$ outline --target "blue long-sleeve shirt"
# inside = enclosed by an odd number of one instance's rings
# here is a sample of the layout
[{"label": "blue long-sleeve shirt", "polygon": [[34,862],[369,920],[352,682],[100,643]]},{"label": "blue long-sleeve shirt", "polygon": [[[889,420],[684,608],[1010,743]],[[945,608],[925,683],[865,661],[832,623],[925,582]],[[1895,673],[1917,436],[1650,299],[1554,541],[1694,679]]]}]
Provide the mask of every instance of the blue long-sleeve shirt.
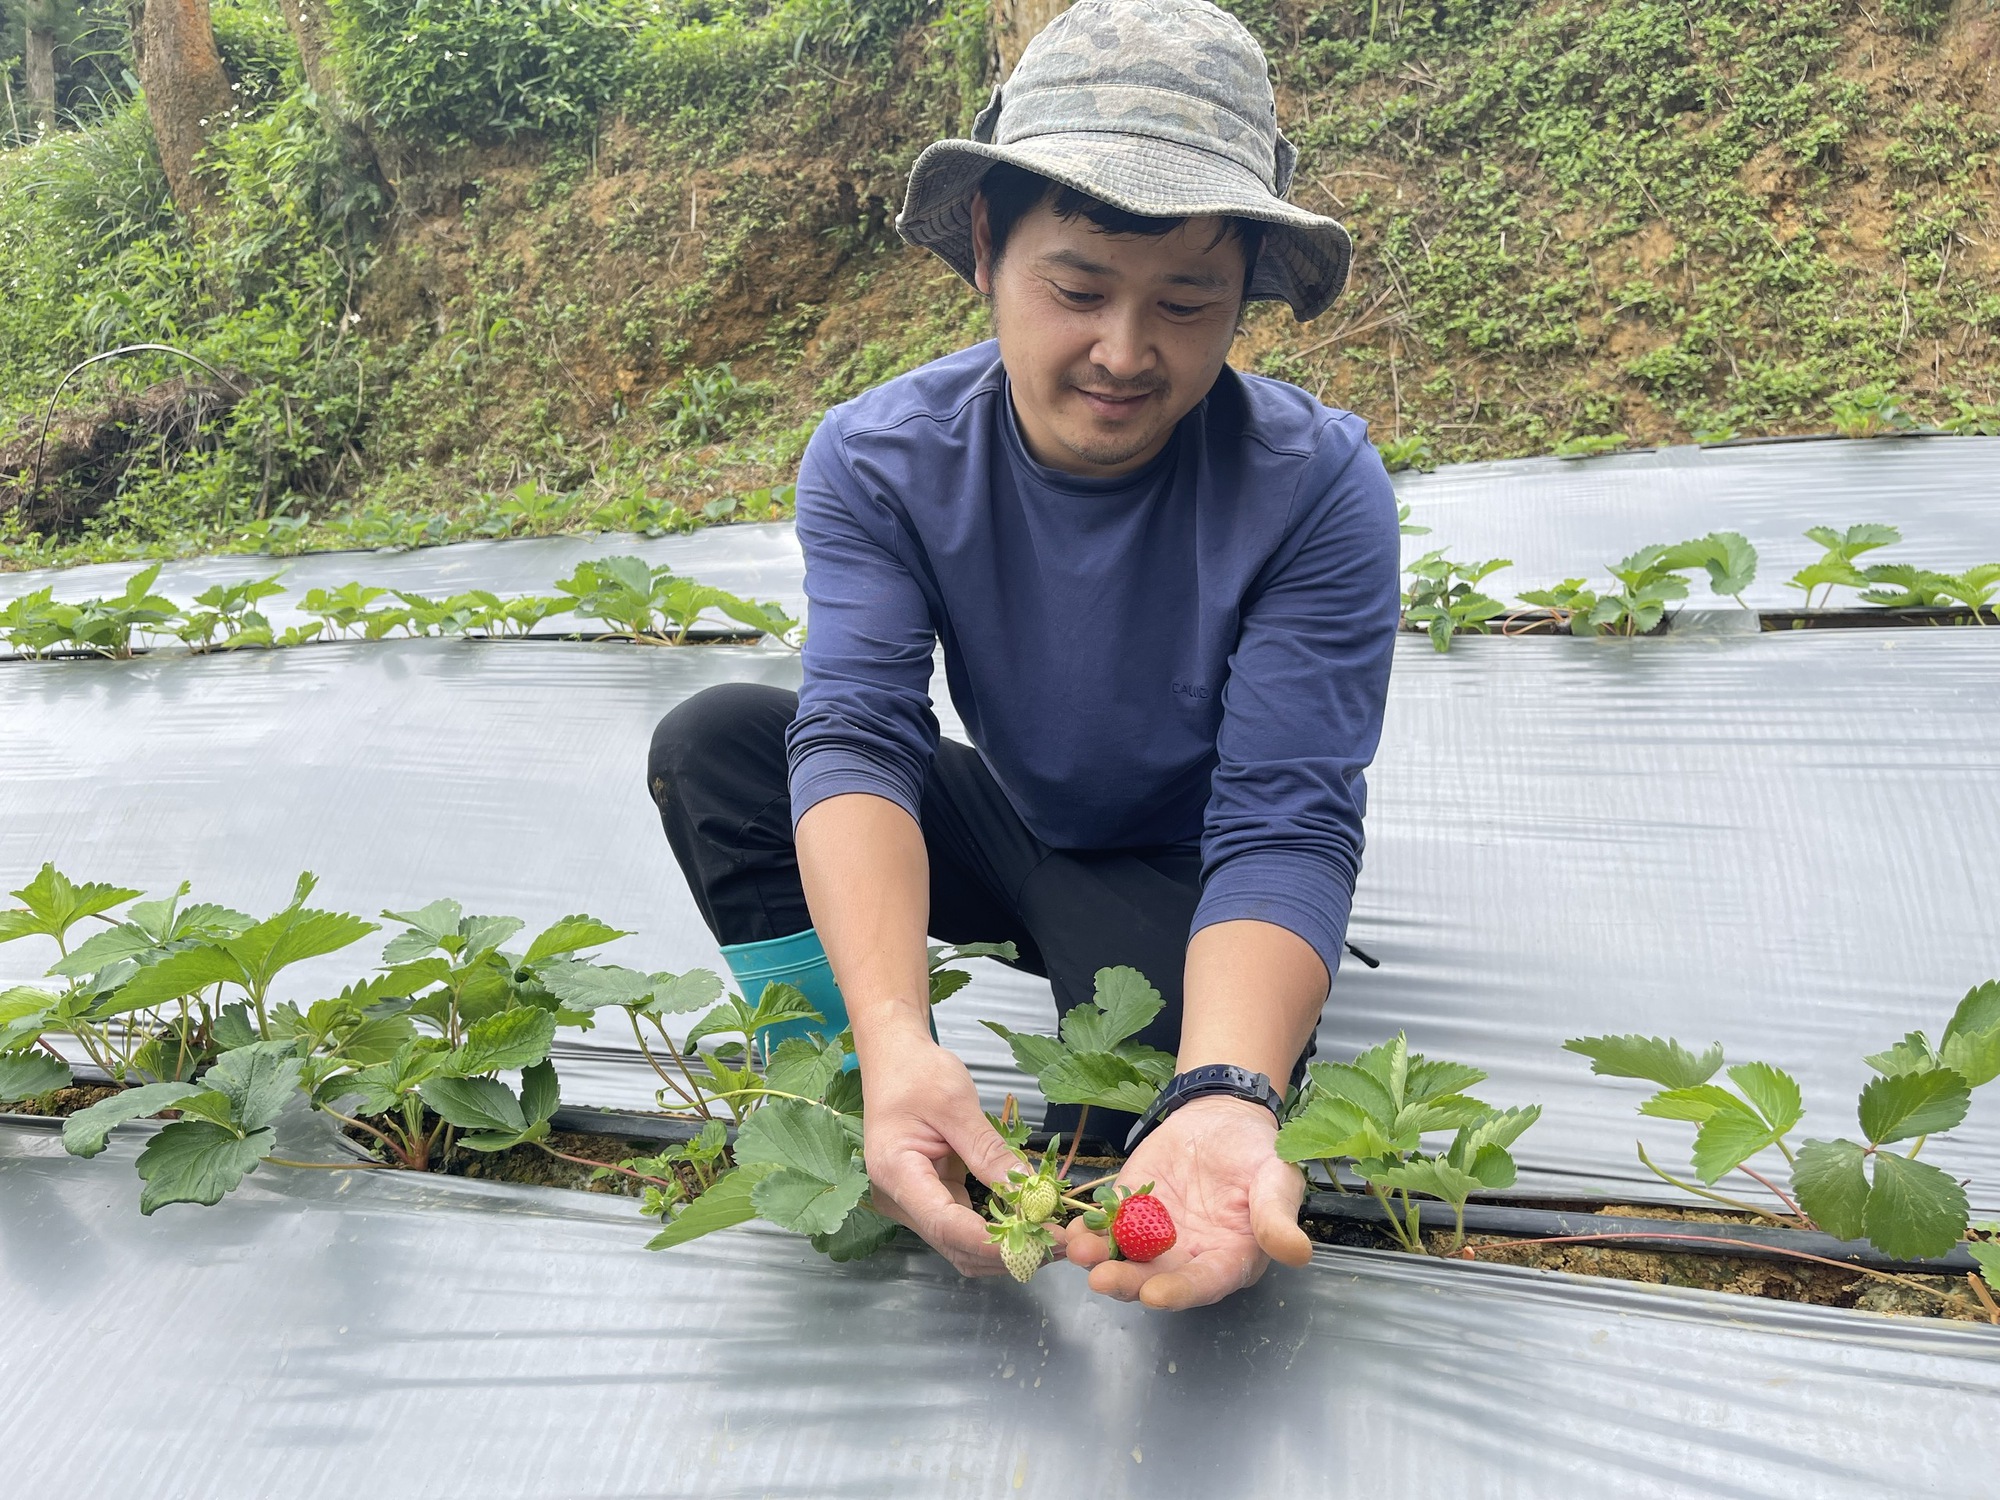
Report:
[{"label": "blue long-sleeve shirt", "polygon": [[1028,829],[1056,849],[1201,845],[1203,890],[1192,930],[1239,917],[1273,922],[1304,938],[1336,971],[1363,847],[1364,772],[1378,744],[1399,603],[1399,538],[1392,487],[1358,417],[1326,408],[1294,386],[1226,369],[1151,464],[1114,480],[1083,479],[1037,464],[1021,442],[996,344],[988,342],[921,367],[829,412],[808,447],[797,486],[797,523],[811,608],[799,710],[788,741],[794,819],[830,795],[866,791],[918,812],[938,733],[928,691],[936,642],[942,642],[949,692],[973,742]]}]

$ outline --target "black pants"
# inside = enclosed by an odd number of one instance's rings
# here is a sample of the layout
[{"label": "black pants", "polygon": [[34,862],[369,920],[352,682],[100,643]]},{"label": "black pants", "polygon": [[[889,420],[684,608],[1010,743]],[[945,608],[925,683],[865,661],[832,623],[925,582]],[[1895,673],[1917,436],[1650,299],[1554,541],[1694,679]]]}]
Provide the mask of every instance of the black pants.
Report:
[{"label": "black pants", "polygon": [[[930,865],[930,937],[941,942],[1012,941],[1020,954],[1014,966],[1051,981],[1059,1014],[1092,997],[1097,969],[1126,964],[1142,972],[1163,997],[1162,1011],[1137,1038],[1171,1054],[1177,1050],[1182,1014],[1185,952],[1200,889],[1198,850],[1188,846],[1106,851],[1053,850],[1027,830],[976,752],[960,743],[941,742],[923,797],[920,819]],[[794,850],[785,737],[798,705],[795,693],[759,684],[724,684],[705,690],[668,714],[655,729],[647,779],[667,836],[704,919],[720,944],[731,945],[784,937],[811,927]],[[1121,1144],[1133,1118],[1094,1110],[1088,1123],[1090,1137]],[[1044,1127],[1067,1134],[1076,1127],[1076,1106],[1051,1106]]]}]

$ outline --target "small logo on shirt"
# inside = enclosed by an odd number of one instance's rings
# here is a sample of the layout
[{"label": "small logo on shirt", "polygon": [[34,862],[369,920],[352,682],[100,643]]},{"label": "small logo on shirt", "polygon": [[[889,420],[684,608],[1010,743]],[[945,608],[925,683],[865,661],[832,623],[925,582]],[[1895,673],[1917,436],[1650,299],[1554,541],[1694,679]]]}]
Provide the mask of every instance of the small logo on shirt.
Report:
[{"label": "small logo on shirt", "polygon": [[1200,684],[1175,680],[1172,684],[1172,689],[1175,694],[1194,699],[1204,700],[1210,698],[1210,688]]}]

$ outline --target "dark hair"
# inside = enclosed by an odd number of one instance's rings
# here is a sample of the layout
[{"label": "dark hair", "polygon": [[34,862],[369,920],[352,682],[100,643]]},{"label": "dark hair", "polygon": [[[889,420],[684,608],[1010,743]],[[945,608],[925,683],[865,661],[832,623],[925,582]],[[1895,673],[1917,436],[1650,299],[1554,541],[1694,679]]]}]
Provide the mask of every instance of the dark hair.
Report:
[{"label": "dark hair", "polygon": [[[1117,208],[1080,191],[1010,163],[1000,161],[987,170],[979,186],[986,203],[993,262],[997,267],[1012,230],[1028,212],[1046,203],[1061,220],[1071,221],[1081,216],[1105,234],[1163,237],[1187,224],[1187,217],[1150,217]],[[1265,230],[1261,221],[1230,216],[1207,249],[1212,249],[1232,235],[1243,248],[1245,259],[1244,295],[1246,300]]]}]

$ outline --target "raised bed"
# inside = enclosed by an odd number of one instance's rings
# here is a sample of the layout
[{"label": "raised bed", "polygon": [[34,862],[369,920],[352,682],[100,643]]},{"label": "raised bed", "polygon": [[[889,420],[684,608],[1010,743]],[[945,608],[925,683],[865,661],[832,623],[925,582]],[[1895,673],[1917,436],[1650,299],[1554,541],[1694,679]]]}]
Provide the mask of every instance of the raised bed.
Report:
[{"label": "raised bed", "polygon": [[1990,607],[1978,610],[1967,607],[1940,607],[1899,609],[1857,607],[1806,611],[1758,611],[1759,626],[1762,631],[1881,629],[1920,627],[1981,626],[2000,624],[2000,611]]}]

